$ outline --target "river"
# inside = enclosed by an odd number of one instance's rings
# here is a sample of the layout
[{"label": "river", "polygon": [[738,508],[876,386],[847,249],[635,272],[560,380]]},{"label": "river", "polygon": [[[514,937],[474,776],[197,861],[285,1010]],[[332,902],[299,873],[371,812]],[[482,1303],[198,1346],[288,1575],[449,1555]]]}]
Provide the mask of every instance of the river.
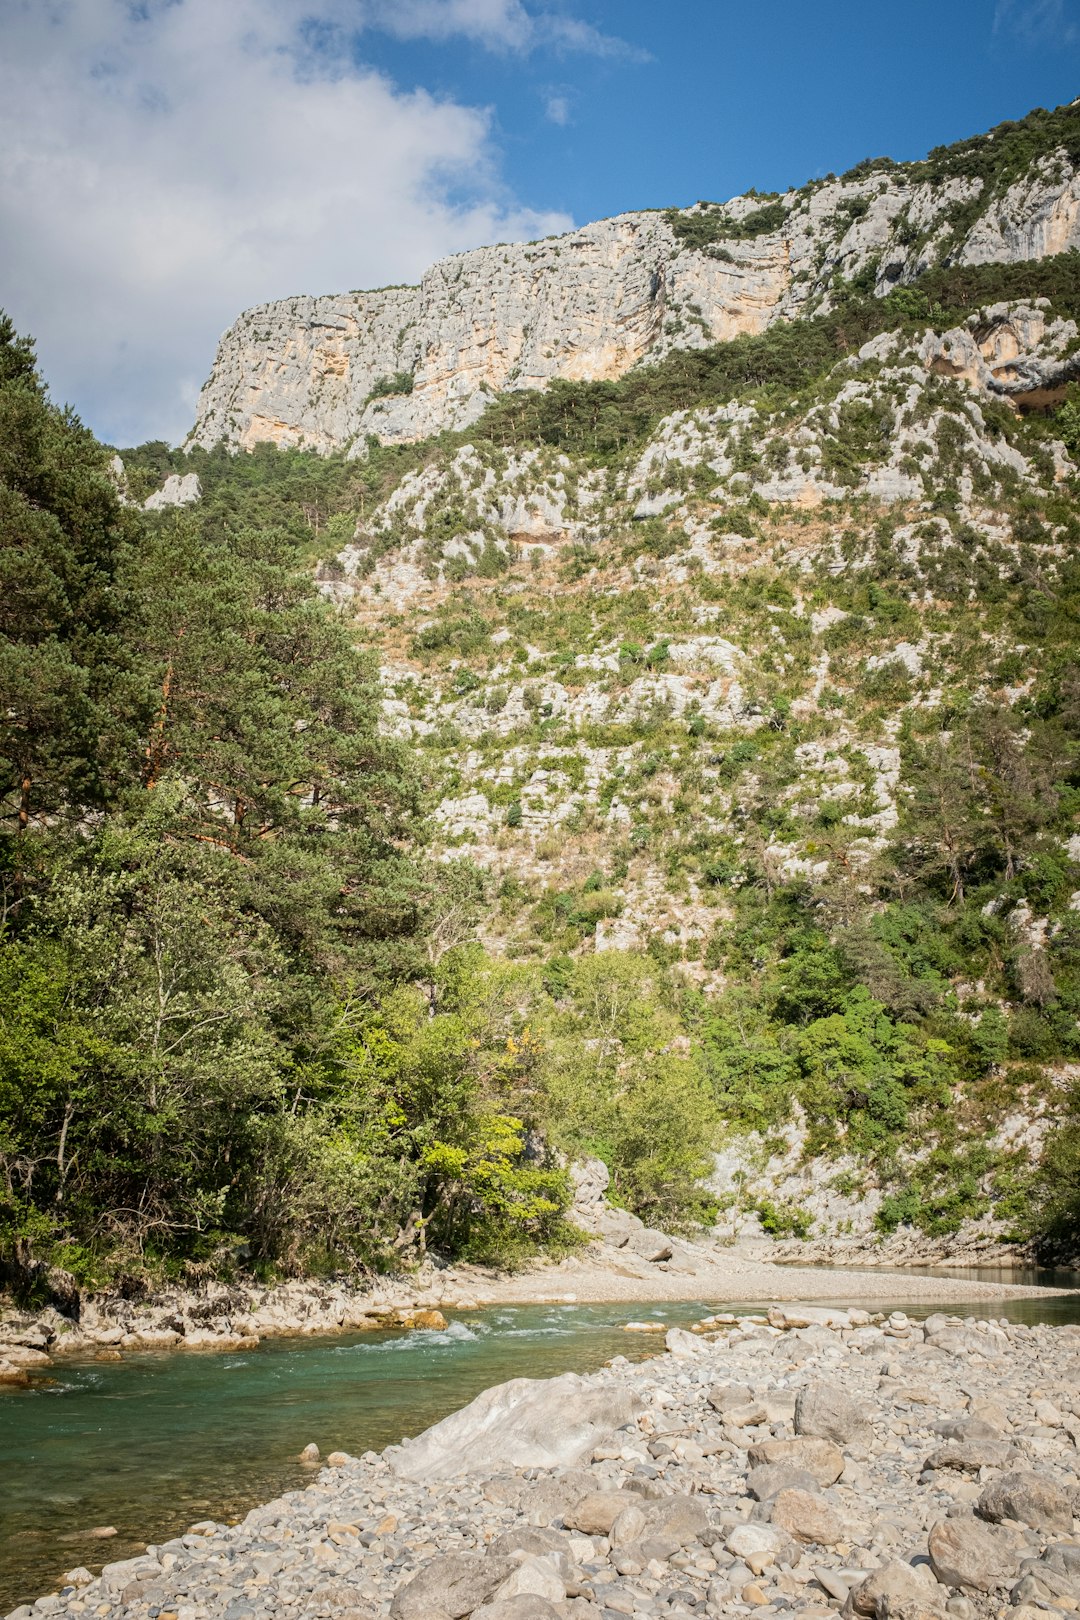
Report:
[{"label": "river", "polygon": [[[565,1370],[590,1371],[618,1353],[634,1357],[656,1352],[658,1340],[624,1332],[628,1319],[687,1324],[717,1307],[704,1301],[656,1306],[586,1305],[506,1307],[459,1316],[445,1332],[385,1332],[320,1339],[270,1339],[252,1351],[234,1354],[192,1353],[127,1355],[123,1362],[61,1361],[33,1389],[0,1391],[0,1614],[50,1589],[66,1568],[126,1557],[205,1518],[226,1520],[312,1477],[297,1459],[302,1446],[314,1440],[323,1451],[379,1449],[423,1429],[491,1385],[515,1376],[549,1376]],[[1006,1316],[1015,1321],[1080,1321],[1080,1296],[971,1303],[947,1307],[965,1316]],[[1077,1275],[995,1273],[987,1280],[1078,1286]],[[907,1273],[897,1286],[896,1301],[918,1315],[919,1273]],[[859,1304],[856,1276],[839,1274],[836,1304]],[[118,1535],[103,1542],[85,1533],[96,1526],[114,1526]],[[761,1312],[758,1304],[719,1307],[741,1313]]]}]

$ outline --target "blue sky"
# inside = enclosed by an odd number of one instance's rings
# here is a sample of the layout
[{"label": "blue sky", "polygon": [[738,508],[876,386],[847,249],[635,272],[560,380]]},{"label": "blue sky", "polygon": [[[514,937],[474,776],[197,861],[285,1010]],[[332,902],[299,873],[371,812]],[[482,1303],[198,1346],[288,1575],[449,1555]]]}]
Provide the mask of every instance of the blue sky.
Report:
[{"label": "blue sky", "polygon": [[604,55],[547,50],[522,56],[459,40],[451,45],[368,36],[363,51],[403,85],[423,85],[469,103],[493,105],[506,182],[517,196],[535,208],[564,210],[579,222],[635,208],[726,198],[747,189],[780,190],[879,154],[907,160],[1040,106],[1056,106],[1080,95],[1080,0],[905,0],[893,6],[862,0],[591,0],[573,11],[623,46]]},{"label": "blue sky", "polygon": [[185,434],[220,333],[242,309],[274,298],[415,280],[435,258],[486,242],[538,236],[624,210],[782,188],[880,154],[907,159],[1040,105],[1055,106],[1080,94],[1080,0],[908,0],[894,7],[858,0],[473,0],[0,0],[0,303],[34,336],[55,397],[71,403],[101,436],[116,444]]}]

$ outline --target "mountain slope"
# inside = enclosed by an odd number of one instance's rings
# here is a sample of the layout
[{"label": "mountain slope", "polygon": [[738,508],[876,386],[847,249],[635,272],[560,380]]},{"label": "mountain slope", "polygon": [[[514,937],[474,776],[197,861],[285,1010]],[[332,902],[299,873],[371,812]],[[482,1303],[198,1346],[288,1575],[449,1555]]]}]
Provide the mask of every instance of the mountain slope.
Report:
[{"label": "mountain slope", "polygon": [[[481,998],[512,1023],[507,1049],[526,1073],[511,1105],[566,1152],[605,1155],[621,1195],[651,1221],[689,1221],[704,1212],[696,1179],[708,1145],[720,1145],[711,1187],[722,1233],[811,1240],[828,1252],[937,1253],[1080,1230],[1080,659],[1080,255],[1070,249],[1076,226],[1077,113],[1071,108],[1026,119],[907,167],[869,162],[835,184],[873,199],[821,233],[829,251],[808,280],[787,278],[767,319],[713,344],[701,322],[656,332],[646,358],[610,376],[556,376],[584,329],[551,303],[547,382],[467,401],[464,425],[412,443],[365,440],[325,453],[148,448],[125,456],[140,497],[168,472],[200,475],[206,512],[234,526],[271,512],[309,538],[320,588],[380,660],[384,729],[412,745],[428,785],[428,842],[455,899],[438,922],[429,950],[453,965],[475,935],[486,952]],[[832,182],[790,197],[635,218],[682,276],[733,275],[732,260],[764,250],[777,217],[812,213]],[[421,367],[413,390],[366,404],[365,434],[382,406],[403,433],[436,398]],[[569,284],[546,243],[518,263],[547,264],[548,290]]]}]

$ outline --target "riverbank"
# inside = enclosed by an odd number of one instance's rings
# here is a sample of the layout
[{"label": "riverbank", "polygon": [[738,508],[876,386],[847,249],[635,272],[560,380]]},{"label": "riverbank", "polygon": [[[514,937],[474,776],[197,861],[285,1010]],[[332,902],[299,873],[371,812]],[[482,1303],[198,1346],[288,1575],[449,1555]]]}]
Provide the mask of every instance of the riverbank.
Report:
[{"label": "riverbank", "polygon": [[873,1323],[866,1312],[804,1309],[691,1333],[671,1329],[664,1354],[633,1365],[621,1359],[594,1375],[502,1384],[412,1442],[356,1457],[334,1454],[311,1485],[254,1509],[236,1526],[199,1522],[187,1534],[92,1574],[73,1568],[60,1589],[14,1612],[18,1620],[91,1615],[104,1620],[257,1620],[274,1614],[401,1620],[594,1620],[757,1613],[759,1617],[843,1615],[965,1620],[998,1615],[1027,1620],[1074,1612],[1080,1602],[1080,1549],[1074,1541],[1080,1408],[1080,1327],[1032,1327],[931,1316],[919,1324],[896,1312]]},{"label": "riverbank", "polygon": [[66,1356],[94,1354],[111,1358],[149,1350],[238,1351],[254,1348],[262,1338],[375,1331],[391,1327],[439,1328],[446,1325],[445,1313],[499,1305],[670,1302],[707,1299],[719,1305],[736,1301],[856,1300],[864,1305],[998,1301],[1068,1292],[958,1277],[904,1276],[892,1271],[782,1265],[716,1245],[674,1239],[644,1230],[643,1252],[602,1240],[557,1263],[538,1262],[513,1274],[476,1266],[441,1266],[429,1259],[413,1272],[358,1285],[345,1279],[292,1281],[270,1286],[251,1281],[209,1282],[196,1289],[171,1288],[136,1299],[107,1296],[83,1297],[72,1310],[21,1311],[10,1301],[0,1304],[0,1383],[23,1384]]},{"label": "riverbank", "polygon": [[446,1311],[468,1311],[487,1306],[557,1303],[596,1304],[711,1300],[717,1304],[826,1299],[895,1305],[1007,1300],[1041,1290],[979,1279],[918,1277],[917,1283],[883,1267],[796,1265],[790,1248],[762,1252],[761,1244],[739,1247],[705,1235],[693,1241],[648,1227],[637,1216],[608,1202],[609,1175],[601,1160],[586,1158],[572,1165],[573,1220],[586,1241],[582,1250],[555,1263],[539,1260],[513,1273],[475,1265],[449,1265],[428,1254],[411,1270],[361,1283],[348,1279],[311,1279],[267,1285],[240,1276],[234,1282],[208,1281],[197,1288],[172,1287],[138,1297],[74,1294],[59,1306],[32,1313],[0,1299],[0,1384],[19,1384],[48,1368],[55,1358],[94,1353],[110,1358],[147,1350],[244,1351],[266,1338],[446,1326]]}]

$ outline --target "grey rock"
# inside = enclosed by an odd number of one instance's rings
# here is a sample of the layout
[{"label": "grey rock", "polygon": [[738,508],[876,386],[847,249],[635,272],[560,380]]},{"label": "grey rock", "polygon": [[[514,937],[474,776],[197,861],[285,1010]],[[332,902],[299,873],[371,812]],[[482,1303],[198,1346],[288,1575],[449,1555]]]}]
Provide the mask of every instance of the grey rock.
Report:
[{"label": "grey rock", "polygon": [[997,1356],[1008,1350],[1008,1341],[1001,1329],[949,1325],[932,1334],[928,1334],[927,1342],[936,1348],[942,1349],[955,1356],[977,1354],[989,1359]]},{"label": "grey rock", "polygon": [[722,1414],[749,1403],[752,1398],[752,1392],[748,1386],[732,1384],[716,1384],[708,1391],[707,1398],[709,1405]]},{"label": "grey rock", "polygon": [[564,1522],[568,1528],[590,1535],[607,1535],[618,1518],[631,1508],[641,1512],[641,1500],[635,1493],[619,1490],[611,1490],[592,1493],[568,1507],[563,1516]]},{"label": "grey rock", "polygon": [[998,1527],[992,1527],[978,1519],[959,1516],[938,1521],[930,1531],[928,1546],[931,1566],[938,1580],[945,1585],[989,1593],[1010,1582],[1017,1569],[1020,1559],[1016,1542]]},{"label": "grey rock", "polygon": [[1072,1531],[1073,1511],[1071,1496],[1053,1481],[1033,1472],[1017,1471],[1006,1475],[988,1485],[978,1500],[977,1511],[982,1518],[992,1522],[1010,1519],[1044,1530]]},{"label": "grey rock", "polygon": [[673,1244],[671,1239],[661,1232],[644,1227],[639,1231],[630,1233],[626,1246],[646,1260],[655,1263],[672,1259]]},{"label": "grey rock", "polygon": [[935,1423],[931,1426],[944,1440],[977,1442],[1003,1439],[1001,1431],[992,1424],[980,1418],[952,1419]]},{"label": "grey rock", "polygon": [[762,1464],[780,1463],[805,1469],[822,1486],[832,1485],[839,1478],[844,1468],[844,1456],[833,1442],[817,1436],[798,1436],[788,1439],[781,1438],[760,1442],[748,1448],[747,1459],[752,1468]]},{"label": "grey rock", "polygon": [[622,1509],[611,1525],[608,1534],[612,1548],[624,1548],[639,1540],[646,1531],[648,1521],[642,1507],[634,1503]]},{"label": "grey rock", "polygon": [[551,1380],[515,1379],[484,1392],[471,1403],[400,1447],[390,1458],[393,1472],[404,1479],[430,1481],[466,1474],[481,1478],[507,1468],[558,1468],[575,1464],[625,1425],[634,1421],[642,1403],[623,1387],[591,1387],[571,1373]]},{"label": "grey rock", "polygon": [[752,1468],[746,1477],[746,1486],[750,1495],[761,1503],[773,1498],[781,1491],[789,1488],[804,1491],[816,1491],[819,1483],[808,1470],[788,1463],[778,1462],[770,1464],[762,1464]]},{"label": "grey rock", "polygon": [[928,1456],[924,1465],[928,1469],[942,1469],[964,1472],[977,1473],[982,1467],[1005,1468],[1017,1460],[1018,1452],[1009,1441],[1000,1440],[967,1440],[953,1441],[937,1449]]},{"label": "grey rock", "polygon": [[1015,1604],[1034,1600],[1076,1596],[1076,1581],[1045,1560],[1025,1560],[1021,1566],[1020,1579],[1010,1592],[1010,1599]]},{"label": "grey rock", "polygon": [[524,1552],[531,1555],[541,1555],[565,1551],[567,1543],[566,1536],[549,1528],[520,1524],[492,1540],[487,1549],[488,1556],[507,1558],[518,1552]]},{"label": "grey rock", "polygon": [[562,1620],[563,1611],[548,1600],[535,1593],[522,1593],[509,1598],[496,1600],[473,1611],[473,1620]]},{"label": "grey rock", "polygon": [[892,1561],[873,1571],[850,1588],[842,1610],[845,1617],[856,1615],[877,1616],[881,1601],[888,1596],[909,1599],[916,1602],[933,1599],[936,1584],[930,1572],[923,1567],[917,1569],[908,1563]]},{"label": "grey rock", "polygon": [[802,1543],[826,1546],[832,1546],[844,1540],[847,1534],[847,1523],[841,1514],[819,1493],[788,1488],[779,1492],[771,1503],[771,1522]]},{"label": "grey rock", "polygon": [[150,495],[143,503],[144,511],[159,511],[167,508],[191,504],[202,498],[201,484],[197,474],[193,472],[184,475],[172,474],[167,477],[161,489]]},{"label": "grey rock", "polygon": [[695,1359],[706,1353],[708,1347],[706,1341],[683,1329],[675,1327],[668,1330],[665,1336],[665,1348],[674,1356],[684,1359]]},{"label": "grey rock", "polygon": [[498,1587],[494,1595],[495,1601],[501,1602],[520,1596],[538,1596],[550,1602],[561,1602],[566,1596],[566,1586],[555,1566],[555,1562],[547,1556],[530,1555],[520,1560]]},{"label": "grey rock", "polygon": [[647,1505],[646,1514],[649,1535],[665,1540],[673,1539],[683,1546],[705,1539],[710,1530],[711,1522],[707,1508],[699,1499],[679,1494]]},{"label": "grey rock", "polygon": [[866,1406],[835,1384],[818,1382],[802,1388],[796,1399],[794,1425],[797,1434],[825,1438],[841,1446],[854,1443],[865,1446],[873,1439],[873,1430]]},{"label": "grey rock", "polygon": [[465,1554],[453,1554],[437,1558],[425,1566],[395,1594],[390,1609],[391,1620],[429,1620],[433,1610],[446,1615],[451,1620],[461,1620],[487,1601],[510,1575],[514,1566],[509,1560]]}]

